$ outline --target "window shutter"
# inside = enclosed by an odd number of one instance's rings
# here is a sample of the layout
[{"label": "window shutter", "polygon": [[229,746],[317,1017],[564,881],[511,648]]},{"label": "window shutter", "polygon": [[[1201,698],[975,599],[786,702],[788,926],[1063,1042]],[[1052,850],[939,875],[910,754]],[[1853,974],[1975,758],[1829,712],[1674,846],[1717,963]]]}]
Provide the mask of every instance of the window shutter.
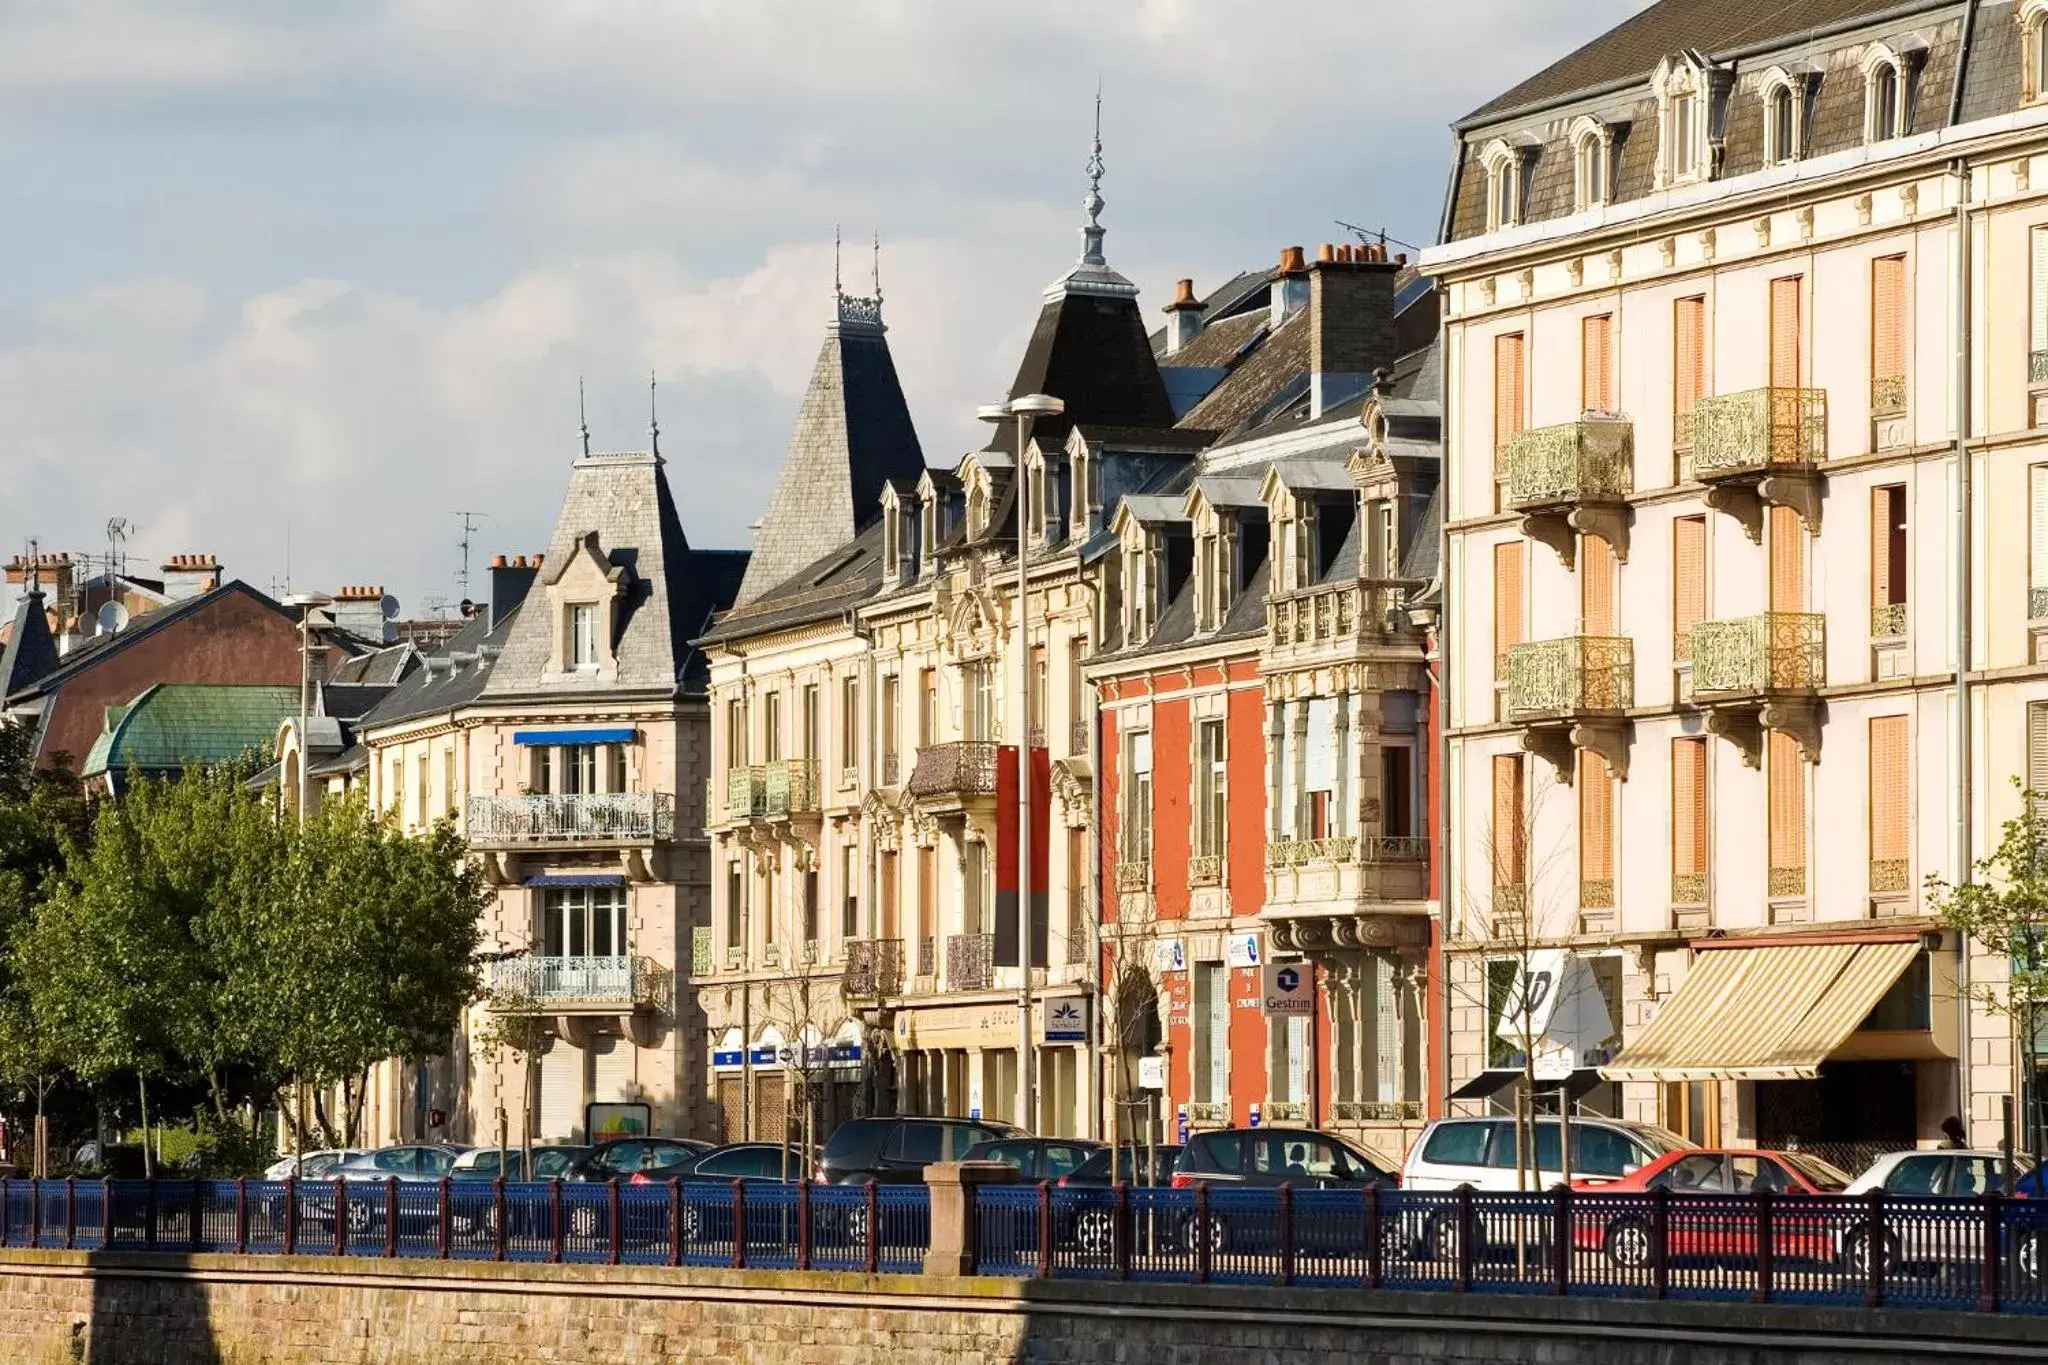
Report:
[{"label": "window shutter", "polygon": [[1673,876],[1700,876],[1706,873],[1707,826],[1706,745],[1705,740],[1685,738],[1672,741]]},{"label": "window shutter", "polygon": [[1495,341],[1495,466],[1497,474],[1506,472],[1506,452],[1511,437],[1523,429],[1524,399],[1524,339],[1521,333],[1499,335]]},{"label": "window shutter", "polygon": [[2048,588],[2048,465],[2036,465],[2029,468],[2029,526],[2030,548],[2029,587],[2037,589]]},{"label": "window shutter", "polygon": [[[1611,771],[1603,755],[1589,749],[1580,751],[1579,792],[1580,856],[1581,882],[1611,882],[1614,875],[1614,792]],[[1586,897],[1583,885],[1581,904],[1596,903]]]},{"label": "window shutter", "polygon": [[[1797,742],[1783,731],[1768,731],[1769,863],[1772,895],[1804,895],[1806,866],[1804,793],[1805,775]],[[1798,872],[1796,881],[1780,874]]]},{"label": "window shutter", "polygon": [[1908,859],[1908,785],[1907,716],[1901,715],[1874,717],[1869,723],[1870,845],[1870,857],[1873,862]]},{"label": "window shutter", "polygon": [[1804,534],[1798,514],[1794,509],[1780,505],[1769,507],[1770,555],[1770,610],[1776,612],[1798,612],[1805,610]]},{"label": "window shutter", "polygon": [[2048,703],[2035,702],[2027,706],[2027,787],[2029,792],[2038,796],[2048,794]]},{"label": "window shutter", "polygon": [[1871,490],[1870,512],[1871,572],[1871,600],[1873,606],[1889,605],[1892,568],[1891,559],[1891,487],[1878,487]]},{"label": "window shutter", "polygon": [[1612,636],[1616,633],[1615,612],[1616,573],[1612,548],[1605,539],[1588,535],[1580,537],[1579,558],[1582,600],[1582,633],[1589,636]]},{"label": "window shutter", "polygon": [[2048,351],[2048,227],[2035,227],[2031,231],[2031,349],[2035,353]]},{"label": "window shutter", "polygon": [[1504,681],[1506,659],[1511,646],[1522,643],[1524,636],[1523,609],[1523,542],[1518,540],[1496,544],[1494,559],[1496,677]]},{"label": "window shutter", "polygon": [[1692,415],[1705,384],[1704,298],[1695,296],[1675,301],[1674,325],[1675,339],[1673,400],[1675,413],[1688,417]]},{"label": "window shutter", "polygon": [[1682,517],[1674,520],[1673,585],[1673,627],[1674,661],[1684,662],[1690,660],[1690,635],[1695,625],[1706,616],[1706,526],[1704,517]]},{"label": "window shutter", "polygon": [[1523,828],[1522,761],[1520,755],[1496,755],[1493,760],[1493,853],[1495,886],[1518,886],[1524,883],[1524,858],[1525,840]]},{"label": "window shutter", "polygon": [[1582,324],[1582,409],[1588,411],[1610,412],[1615,410],[1613,389],[1612,314],[1584,317]]},{"label": "window shutter", "polygon": [[1905,361],[1905,258],[1900,256],[1879,258],[1872,263],[1872,380],[1903,378],[1907,372]]},{"label": "window shutter", "polygon": [[1795,276],[1771,281],[1770,383],[1773,387],[1798,388],[1802,383],[1801,342],[1801,277]]}]

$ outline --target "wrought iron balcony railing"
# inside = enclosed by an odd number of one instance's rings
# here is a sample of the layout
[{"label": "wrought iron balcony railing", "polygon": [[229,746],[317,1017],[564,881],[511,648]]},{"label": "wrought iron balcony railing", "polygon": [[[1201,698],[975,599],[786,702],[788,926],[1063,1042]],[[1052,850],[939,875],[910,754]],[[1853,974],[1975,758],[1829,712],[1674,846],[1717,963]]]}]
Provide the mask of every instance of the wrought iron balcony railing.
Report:
[{"label": "wrought iron balcony railing", "polygon": [[1623,501],[1633,488],[1633,423],[1623,418],[1585,418],[1569,423],[1515,433],[1508,449],[1509,476],[1508,503],[1523,511],[1583,503],[1611,503]]},{"label": "wrought iron balcony railing", "polygon": [[1906,893],[1910,888],[1909,860],[1904,858],[1890,859],[1872,859],[1869,868],[1869,889],[1872,895]]},{"label": "wrought iron balcony railing", "polygon": [[716,953],[713,929],[700,925],[692,929],[691,946],[691,975],[693,979],[702,979],[715,973]]},{"label": "wrought iron balcony railing", "polygon": [[1827,403],[1824,389],[1768,387],[1701,398],[1695,409],[1691,466],[1694,477],[1702,481],[1760,472],[1773,467],[1811,466],[1827,459]]},{"label": "wrought iron balcony railing", "polygon": [[1572,636],[1511,646],[1507,660],[1507,707],[1513,717],[1524,718],[1627,709],[1634,701],[1632,640],[1626,637]]},{"label": "wrought iron balcony railing", "polygon": [[563,956],[529,956],[505,959],[491,964],[493,1007],[503,1013],[533,1012],[566,1006],[630,1009],[637,1007],[663,1007],[668,999],[673,974],[649,958],[636,956],[583,957]]},{"label": "wrought iron balcony railing", "polygon": [[1116,889],[1120,892],[1141,892],[1147,889],[1150,883],[1150,865],[1148,861],[1122,860],[1118,865],[1116,875]]},{"label": "wrought iron balcony railing", "polygon": [[762,813],[771,818],[801,814],[815,814],[819,809],[819,764],[813,759],[783,759],[763,765]]},{"label": "wrought iron balcony railing", "polygon": [[1889,417],[1903,414],[1906,409],[1906,378],[1902,375],[1872,377],[1870,388],[1870,404],[1872,417]]},{"label": "wrought iron balcony railing", "polygon": [[726,813],[729,820],[747,820],[763,814],[765,807],[765,768],[759,765],[728,768],[726,784]]},{"label": "wrought iron balcony railing", "polygon": [[916,976],[926,978],[936,977],[937,971],[936,937],[926,936],[918,940]]},{"label": "wrought iron balcony railing", "polygon": [[842,975],[842,992],[846,997],[868,999],[900,994],[903,987],[904,965],[904,942],[896,939],[850,939],[844,943],[845,962]]},{"label": "wrought iron balcony railing", "polygon": [[474,796],[467,803],[468,836],[471,843],[491,845],[549,845],[663,841],[675,838],[675,798],[668,793],[588,793],[568,795]]},{"label": "wrought iron balcony railing", "polygon": [[1770,612],[1748,617],[1698,623],[1691,634],[1692,692],[1696,698],[1815,688],[1825,685],[1825,617],[1818,613]]},{"label": "wrought iron balcony railing", "polygon": [[908,784],[911,793],[919,796],[964,795],[989,795],[995,792],[998,745],[991,741],[958,741],[920,747]]},{"label": "wrought iron balcony railing", "polygon": [[1873,639],[1897,639],[1906,636],[1908,615],[1907,604],[1902,603],[1872,605],[1870,632]]},{"label": "wrought iron balcony railing", "polygon": [[1272,841],[1267,844],[1266,863],[1269,868],[1297,867],[1326,862],[1349,862],[1357,852],[1358,840],[1349,836],[1336,836],[1321,839]]},{"label": "wrought iron balcony railing", "polygon": [[1361,862],[1368,864],[1405,863],[1427,861],[1429,842],[1425,836],[1377,836],[1361,840]]},{"label": "wrought iron balcony railing", "polygon": [[1671,901],[1674,906],[1695,906],[1706,905],[1708,898],[1708,879],[1705,873],[1673,873],[1671,887]]},{"label": "wrought iron balcony railing", "polygon": [[951,990],[984,990],[993,986],[994,974],[993,950],[994,938],[992,934],[979,933],[950,935],[946,942],[946,985]]}]

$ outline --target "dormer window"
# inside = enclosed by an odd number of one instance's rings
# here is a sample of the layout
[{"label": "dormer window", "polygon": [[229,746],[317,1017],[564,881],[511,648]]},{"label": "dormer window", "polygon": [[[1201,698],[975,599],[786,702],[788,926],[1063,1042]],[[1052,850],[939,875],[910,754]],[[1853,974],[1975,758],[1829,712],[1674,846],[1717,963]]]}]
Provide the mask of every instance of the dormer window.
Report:
[{"label": "dormer window", "polygon": [[618,668],[612,635],[614,605],[630,587],[631,577],[627,564],[613,562],[601,545],[596,531],[583,533],[569,554],[549,560],[542,585],[547,597],[547,615],[541,619],[553,621],[547,674],[609,676]]},{"label": "dormer window", "polygon": [[1659,188],[1711,179],[1715,173],[1714,152],[1719,140],[1725,93],[1733,73],[1713,66],[1700,53],[1688,51],[1665,58],[1658,66],[1652,81],[1659,108],[1657,179]]},{"label": "dormer window", "polygon": [[1670,104],[1669,124],[1671,143],[1670,160],[1672,180],[1685,180],[1697,176],[1698,150],[1697,128],[1698,108],[1697,94],[1690,91],[1674,96]]},{"label": "dormer window", "polygon": [[1572,133],[1574,160],[1575,207],[1579,212],[1611,203],[1614,143],[1611,127],[1593,118],[1581,118],[1574,123]]},{"label": "dormer window", "polygon": [[1141,533],[1137,541],[1126,548],[1126,573],[1127,639],[1131,644],[1143,643],[1149,637],[1152,623],[1150,557],[1147,550],[1146,537]]},{"label": "dormer window", "polygon": [[1489,232],[1518,225],[1522,220],[1525,152],[1501,139],[1495,139],[1482,154],[1486,188],[1486,225]]},{"label": "dormer window", "polygon": [[1773,88],[1767,96],[1766,131],[1766,160],[1773,165],[1798,159],[1799,143],[1799,128],[1795,96],[1789,85],[1780,85]]},{"label": "dormer window", "polygon": [[569,631],[571,648],[571,666],[577,669],[596,669],[600,662],[598,627],[598,609],[595,603],[577,603],[570,607]]},{"label": "dormer window", "polygon": [[2016,16],[2022,30],[2022,101],[2026,103],[2038,102],[2048,96],[2048,0],[2021,0]]},{"label": "dormer window", "polygon": [[1872,74],[1869,93],[1869,140],[1874,142],[1890,140],[1898,135],[1900,119],[1900,96],[1902,87],[1896,67],[1890,64],[1882,64]]},{"label": "dormer window", "polygon": [[1866,85],[1864,129],[1866,144],[1875,144],[1901,137],[1910,132],[1915,81],[1914,76],[1925,48],[1916,38],[1895,44],[1875,43],[1864,56],[1863,67]]}]

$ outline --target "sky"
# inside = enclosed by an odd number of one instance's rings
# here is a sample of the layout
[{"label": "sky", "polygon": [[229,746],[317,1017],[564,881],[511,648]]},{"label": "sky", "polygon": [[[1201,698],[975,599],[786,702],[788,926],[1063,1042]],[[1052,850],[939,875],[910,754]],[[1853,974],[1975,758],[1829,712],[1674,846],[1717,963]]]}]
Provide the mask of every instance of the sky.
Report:
[{"label": "sky", "polygon": [[945,462],[981,443],[974,408],[1003,397],[1045,287],[1076,258],[1096,83],[1101,82],[1108,260],[1138,283],[1150,317],[1185,275],[1201,290],[1361,224],[1413,245],[1436,239],[1456,118],[1642,7],[1642,0],[1296,0],[397,0],[13,0],[0,8],[0,557],[29,547],[106,555],[110,519],[123,519],[136,573],[173,554],[206,553],[265,591],[382,583],[416,616],[459,600],[461,512],[475,513],[475,596],[489,555],[542,549],[578,446],[577,383],[583,380],[594,449],[646,449],[650,371],[656,376],[662,453],[693,545],[743,548],[765,503],[829,314],[838,229],[849,292],[868,292],[875,233],[891,343],[928,462]]}]

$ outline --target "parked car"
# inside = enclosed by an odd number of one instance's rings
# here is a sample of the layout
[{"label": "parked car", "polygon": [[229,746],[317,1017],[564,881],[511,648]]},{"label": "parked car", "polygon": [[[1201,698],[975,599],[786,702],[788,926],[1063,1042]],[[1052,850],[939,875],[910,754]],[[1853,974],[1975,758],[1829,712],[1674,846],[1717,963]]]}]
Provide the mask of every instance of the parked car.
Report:
[{"label": "parked car", "polygon": [[[712,1149],[712,1144],[694,1139],[659,1137],[629,1137],[595,1144],[561,1176],[564,1181],[576,1183],[633,1182],[652,1183],[681,1177],[693,1162]],[[599,1208],[586,1200],[576,1200],[568,1209],[567,1230],[572,1237],[585,1238],[597,1235],[604,1215]]]},{"label": "parked car", "polygon": [[[1838,1194],[1849,1185],[1849,1175],[1811,1154],[1750,1149],[1703,1149],[1672,1151],[1613,1181],[1579,1180],[1572,1188],[1610,1193],[1640,1193],[1662,1188],[1678,1193],[1751,1194],[1761,1191],[1806,1195]],[[1730,1201],[1725,1209],[1691,1211],[1667,1230],[1667,1255],[1678,1258],[1753,1261],[1756,1254],[1756,1216],[1752,1205]],[[1650,1264],[1652,1241],[1648,1218],[1634,1208],[1603,1223],[1576,1219],[1574,1244],[1589,1250],[1601,1250],[1615,1266],[1637,1270]],[[1792,1207],[1774,1213],[1772,1245],[1775,1256],[1784,1259],[1833,1260],[1833,1217]]]},{"label": "parked car", "polygon": [[[1182,1149],[1170,1144],[1147,1148],[1121,1145],[1114,1149],[1098,1148],[1078,1168],[1058,1178],[1057,1185],[1070,1189],[1105,1190],[1118,1184],[1152,1188],[1172,1185],[1175,1163]],[[1056,1241],[1076,1245],[1087,1256],[1101,1258],[1113,1251],[1115,1215],[1113,1205],[1096,1198],[1086,1202],[1067,1200],[1056,1203]]]},{"label": "parked car", "polygon": [[[1275,1189],[1284,1184],[1298,1191],[1396,1187],[1399,1179],[1374,1159],[1329,1134],[1313,1130],[1264,1127],[1203,1132],[1192,1136],[1176,1160],[1172,1182],[1176,1189],[1207,1186],[1216,1191],[1236,1189]],[[1190,1214],[1181,1239],[1190,1246],[1206,1240],[1212,1252],[1270,1244],[1278,1230],[1272,1206],[1262,1203],[1257,1209],[1236,1207],[1212,1194],[1207,1215]],[[1313,1247],[1321,1233],[1340,1236],[1345,1247],[1353,1244],[1357,1229],[1348,1224],[1340,1230],[1323,1220],[1299,1220],[1295,1230],[1297,1246]]]},{"label": "parked car", "polygon": [[967,1161],[1000,1162],[1018,1171],[1020,1180],[1029,1183],[1044,1181],[1061,1181],[1097,1153],[1106,1151],[1101,1144],[1086,1140],[1018,1137],[979,1142],[967,1150],[961,1159]]},{"label": "parked car", "polygon": [[274,1182],[294,1177],[301,1180],[316,1179],[341,1162],[365,1155],[365,1149],[319,1149],[313,1151],[282,1157],[266,1168],[263,1178]]},{"label": "parked car", "polygon": [[[1972,1197],[2003,1190],[2006,1171],[2004,1154],[1995,1150],[1905,1150],[1880,1156],[1847,1186],[1848,1195],[1863,1195],[1876,1188],[1901,1199],[1934,1199]],[[1937,1264],[1958,1259],[1958,1249],[1976,1245],[1955,1223],[1976,1218],[1975,1210],[1923,1208],[1888,1220],[1880,1242],[1886,1266]],[[1858,1222],[1836,1231],[1836,1244],[1844,1263],[1860,1272],[1867,1271],[1873,1240],[1868,1222]],[[2020,1273],[2032,1280],[2042,1273],[2042,1232],[2031,1229],[2019,1234],[2007,1253]],[[2034,1174],[2030,1160],[2015,1156],[2016,1188],[2025,1188]]]},{"label": "parked car", "polygon": [[[335,1201],[334,1185],[345,1181],[349,1187],[344,1198],[344,1219],[350,1236],[372,1235],[383,1227],[388,1203],[381,1188],[394,1179],[402,1184],[435,1183],[449,1174],[466,1148],[442,1144],[401,1144],[363,1153],[336,1163],[301,1187],[301,1218],[330,1235],[333,1229]],[[415,1200],[405,1202],[399,1231],[429,1231],[438,1220],[437,1207]]]},{"label": "parked car", "polygon": [[[1434,1120],[1410,1149],[1402,1175],[1403,1187],[1410,1190],[1450,1190],[1466,1184],[1483,1191],[1514,1191],[1517,1187],[1515,1124],[1512,1119],[1485,1117]],[[1596,1117],[1574,1117],[1570,1124],[1572,1138],[1570,1172],[1574,1180],[1592,1182],[1619,1180],[1672,1151],[1693,1150],[1695,1144],[1660,1126]],[[1535,1127],[1533,1188],[1547,1188],[1560,1182],[1566,1174],[1560,1156],[1559,1121],[1554,1117],[1538,1117]]]},{"label": "parked car", "polygon": [[[506,1150],[503,1174],[508,1183],[557,1182],[590,1150],[587,1146],[563,1144],[550,1144],[532,1147],[532,1175],[527,1176],[525,1152],[515,1148]],[[459,1237],[478,1233],[495,1236],[497,1225],[497,1202],[493,1196],[486,1201],[470,1193],[451,1201],[450,1231]],[[468,1184],[497,1181],[501,1172],[497,1147],[471,1149],[457,1158],[448,1175],[453,1182]],[[545,1216],[529,1196],[506,1200],[513,1235],[531,1235],[542,1230]]]},{"label": "parked car", "polygon": [[860,1184],[872,1179],[879,1183],[922,1183],[925,1167],[939,1161],[960,1161],[975,1144],[1020,1136],[1018,1130],[1000,1122],[943,1117],[876,1116],[850,1120],[839,1127],[826,1144],[813,1177],[821,1183]]},{"label": "parked car", "polygon": [[808,1175],[806,1159],[800,1150],[764,1142],[740,1142],[716,1148],[699,1155],[682,1170],[681,1178],[687,1181],[725,1183],[732,1181],[786,1183],[805,1181]]}]

